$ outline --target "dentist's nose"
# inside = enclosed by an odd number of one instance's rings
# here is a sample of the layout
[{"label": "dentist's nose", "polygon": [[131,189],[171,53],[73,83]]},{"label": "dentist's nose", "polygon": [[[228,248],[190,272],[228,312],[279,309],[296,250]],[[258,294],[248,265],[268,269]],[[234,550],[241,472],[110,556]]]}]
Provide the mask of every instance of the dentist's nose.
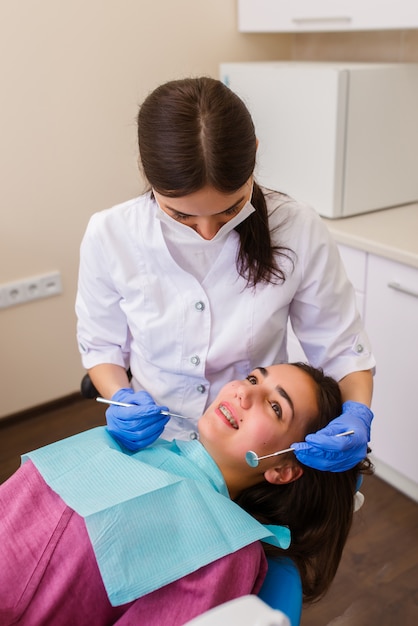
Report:
[{"label": "dentist's nose", "polygon": [[213,239],[219,230],[221,226],[215,218],[211,217],[205,218],[203,217],[198,219],[195,223],[194,228],[203,239],[209,240]]}]

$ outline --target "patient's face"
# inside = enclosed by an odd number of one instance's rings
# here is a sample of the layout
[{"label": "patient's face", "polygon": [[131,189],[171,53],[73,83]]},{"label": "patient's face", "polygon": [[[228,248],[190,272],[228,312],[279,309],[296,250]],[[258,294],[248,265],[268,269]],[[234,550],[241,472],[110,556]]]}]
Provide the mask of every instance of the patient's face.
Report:
[{"label": "patient's face", "polygon": [[[318,408],[316,396],[316,384],[308,374],[296,366],[284,364],[255,369],[245,380],[234,381],[224,386],[213,403],[209,407],[199,422],[200,441],[222,469],[225,465],[247,472],[254,472],[254,468],[249,468],[245,460],[245,455],[248,450],[253,450],[259,456],[270,454],[278,450],[288,448],[292,443],[303,440],[310,422],[317,416]],[[277,464],[277,457],[260,462],[260,467],[264,470]]]}]

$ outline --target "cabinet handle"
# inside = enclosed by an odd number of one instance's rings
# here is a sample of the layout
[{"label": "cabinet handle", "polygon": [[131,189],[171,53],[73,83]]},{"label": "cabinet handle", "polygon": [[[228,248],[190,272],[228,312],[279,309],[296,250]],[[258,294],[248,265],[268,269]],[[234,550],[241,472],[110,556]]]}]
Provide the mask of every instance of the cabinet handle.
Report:
[{"label": "cabinet handle", "polygon": [[413,290],[407,287],[405,287],[400,284],[396,282],[390,282],[389,284],[388,282],[388,287],[396,291],[409,295],[413,296],[418,298],[418,291]]},{"label": "cabinet handle", "polygon": [[348,23],[352,21],[352,18],[348,16],[331,16],[327,17],[296,17],[292,18],[293,22],[300,25],[312,23],[312,24],[319,23],[335,23],[337,22]]}]

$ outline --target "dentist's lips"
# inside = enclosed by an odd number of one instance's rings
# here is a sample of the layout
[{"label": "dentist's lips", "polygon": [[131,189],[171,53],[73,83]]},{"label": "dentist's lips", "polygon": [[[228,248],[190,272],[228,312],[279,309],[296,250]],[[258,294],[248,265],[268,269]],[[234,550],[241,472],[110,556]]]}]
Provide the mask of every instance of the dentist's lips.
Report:
[{"label": "dentist's lips", "polygon": [[217,409],[217,410],[229,423],[234,429],[238,429],[239,427],[237,422],[230,409],[224,404],[220,404]]}]

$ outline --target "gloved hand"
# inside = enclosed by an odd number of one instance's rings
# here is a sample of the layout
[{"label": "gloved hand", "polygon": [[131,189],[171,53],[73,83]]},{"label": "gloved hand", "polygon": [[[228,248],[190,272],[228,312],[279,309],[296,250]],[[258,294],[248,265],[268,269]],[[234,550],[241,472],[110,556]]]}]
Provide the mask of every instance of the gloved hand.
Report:
[{"label": "gloved hand", "polygon": [[159,406],[155,403],[150,394],[145,391],[134,392],[132,388],[121,388],[110,398],[114,401],[127,403],[135,405],[131,407],[122,407],[111,405],[106,411],[107,429],[113,437],[131,451],[136,451],[146,447],[153,443],[161,434],[170,417],[161,414],[161,410],[169,410],[164,406]]},{"label": "gloved hand", "polygon": [[[327,426],[316,433],[307,435],[304,442],[292,444],[297,458],[302,463],[317,470],[336,472],[344,471],[353,467],[367,456],[367,445],[370,440],[370,428],[373,417],[373,413],[366,405],[352,401],[348,401],[343,404],[342,415],[330,422]],[[354,434],[340,437],[334,436],[349,430],[354,430]]]}]

